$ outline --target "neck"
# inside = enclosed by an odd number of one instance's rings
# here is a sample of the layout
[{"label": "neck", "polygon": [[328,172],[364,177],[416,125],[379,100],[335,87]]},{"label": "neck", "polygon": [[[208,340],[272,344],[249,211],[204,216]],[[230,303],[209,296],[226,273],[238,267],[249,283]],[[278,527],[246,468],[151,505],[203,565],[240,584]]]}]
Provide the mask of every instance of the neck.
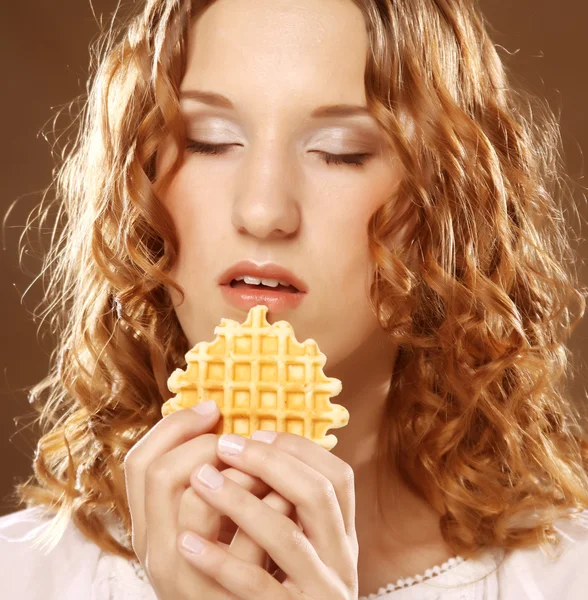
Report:
[{"label": "neck", "polygon": [[332,402],[344,405],[350,413],[349,424],[343,428],[332,431],[339,441],[331,452],[358,470],[373,462],[377,448],[379,432],[387,401],[396,353],[396,349],[392,347],[382,332],[378,330],[352,355],[331,369],[325,369],[325,374],[340,379],[343,385],[341,393],[332,399]]},{"label": "neck", "polygon": [[[379,331],[352,356],[328,371],[328,376],[339,378],[343,384],[342,392],[331,401],[344,405],[349,410],[350,418],[347,426],[333,431],[339,440],[332,452],[352,467],[355,474],[356,508],[356,528],[360,550],[358,569],[361,595],[371,593],[391,582],[418,574],[451,558],[454,554],[444,541],[440,532],[439,517],[426,501],[405,484],[392,464],[377,464],[378,447],[381,442],[381,425],[385,417],[396,351]],[[380,498],[382,502],[382,513],[378,511],[377,492],[378,468],[386,468],[385,476],[381,478]]]}]

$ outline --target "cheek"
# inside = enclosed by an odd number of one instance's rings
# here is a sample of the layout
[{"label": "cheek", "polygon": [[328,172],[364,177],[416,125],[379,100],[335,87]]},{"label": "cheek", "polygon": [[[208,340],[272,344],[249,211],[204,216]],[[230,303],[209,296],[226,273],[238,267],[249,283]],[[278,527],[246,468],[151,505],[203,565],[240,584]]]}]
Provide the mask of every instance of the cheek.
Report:
[{"label": "cheek", "polygon": [[377,175],[366,183],[366,178],[356,184],[352,185],[329,192],[328,208],[320,221],[321,227],[328,238],[338,240],[338,244],[347,247],[353,246],[353,251],[364,259],[364,255],[358,250],[368,247],[368,225],[372,217],[390,198],[392,194],[390,183]]},{"label": "cheek", "polygon": [[190,282],[197,278],[204,280],[211,277],[210,268],[218,262],[218,251],[224,242],[223,238],[226,231],[226,221],[231,216],[224,213],[223,204],[213,201],[216,196],[210,189],[203,189],[194,176],[190,174],[186,168],[181,168],[160,199],[171,216],[176,231],[178,243],[178,256],[170,273],[182,286],[193,289]]},{"label": "cheek", "polygon": [[[231,217],[226,212],[226,203],[218,201],[227,194],[227,183],[226,179],[208,176],[199,169],[196,169],[187,161],[180,168],[166,190],[162,200],[173,219],[179,233],[189,231],[191,235],[202,234],[217,237],[224,227],[226,230],[226,219]],[[216,232],[216,236],[212,235]]]}]

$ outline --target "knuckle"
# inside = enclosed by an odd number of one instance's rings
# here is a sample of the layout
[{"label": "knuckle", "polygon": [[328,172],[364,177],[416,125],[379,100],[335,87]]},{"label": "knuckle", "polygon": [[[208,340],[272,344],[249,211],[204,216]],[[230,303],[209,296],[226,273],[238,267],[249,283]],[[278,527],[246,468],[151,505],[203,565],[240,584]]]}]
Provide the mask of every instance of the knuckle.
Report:
[{"label": "knuckle", "polygon": [[263,519],[265,506],[263,503],[258,501],[254,502],[242,502],[243,498],[240,498],[236,495],[233,500],[241,506],[242,517],[245,522],[256,522]]},{"label": "knuckle", "polygon": [[352,468],[349,464],[343,462],[341,467],[338,471],[336,478],[336,486],[348,492],[354,491],[355,486],[355,477],[354,472]]},{"label": "knuckle", "polygon": [[206,433],[199,436],[197,438],[207,444],[209,444],[215,447],[217,443],[219,436],[215,434],[210,433]]},{"label": "knuckle", "polygon": [[277,529],[276,544],[279,548],[287,551],[288,552],[298,552],[302,549],[306,548],[308,542],[301,529],[293,523]]},{"label": "knuckle", "polygon": [[358,578],[357,559],[349,555],[344,562],[345,562],[341,571],[341,580],[347,589],[355,589],[358,584]]},{"label": "knuckle", "polygon": [[264,572],[253,564],[239,560],[224,560],[219,556],[215,558],[211,568],[211,573],[214,578],[220,581],[231,581],[238,582],[240,589],[244,592],[246,597],[256,597],[263,593],[268,584],[267,580],[263,576]]},{"label": "knuckle", "polygon": [[254,457],[258,463],[260,469],[265,470],[263,471],[272,469],[275,462],[275,454],[273,450],[269,445],[264,444],[255,448],[256,451]]},{"label": "knuckle", "polygon": [[258,567],[245,563],[241,563],[236,567],[238,577],[237,581],[241,582],[240,586],[245,592],[244,597],[263,597],[268,589],[269,581],[266,572]]},{"label": "knuckle", "polygon": [[207,539],[214,539],[218,534],[220,527],[220,513],[212,507],[196,494],[192,488],[188,488],[182,495],[178,516],[178,531],[191,531]]},{"label": "knuckle", "polygon": [[139,456],[135,450],[131,449],[126,455],[123,461],[123,470],[125,474],[136,471],[139,466]]},{"label": "knuckle", "polygon": [[231,467],[223,470],[222,472],[225,477],[236,483],[237,483],[243,487],[247,487],[248,488],[252,487],[260,482],[259,478],[253,476]]},{"label": "knuckle", "polygon": [[343,582],[346,588],[347,589],[356,590],[358,587],[358,582],[357,569],[351,566],[346,572],[343,578]]},{"label": "knuckle", "polygon": [[284,515],[288,515],[295,506],[287,499],[273,490],[268,493],[262,501],[276,511]]},{"label": "knuckle", "polygon": [[146,467],[145,474],[145,478],[146,486],[150,487],[152,485],[169,479],[169,466],[166,461],[161,458],[157,458]]},{"label": "knuckle", "polygon": [[330,501],[336,500],[336,492],[333,483],[327,478],[321,475],[315,478],[314,484],[311,487],[311,493],[309,499],[312,504],[319,502],[323,503],[326,497]]}]

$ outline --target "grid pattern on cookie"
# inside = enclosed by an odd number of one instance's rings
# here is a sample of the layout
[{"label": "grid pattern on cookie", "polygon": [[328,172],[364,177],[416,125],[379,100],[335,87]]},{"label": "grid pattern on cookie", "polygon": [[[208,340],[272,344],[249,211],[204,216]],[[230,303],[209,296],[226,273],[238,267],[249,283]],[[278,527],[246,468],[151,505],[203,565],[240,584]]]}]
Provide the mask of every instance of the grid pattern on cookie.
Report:
[{"label": "grid pattern on cookie", "polygon": [[327,359],[319,350],[315,341],[310,339],[301,344],[296,340],[291,325],[283,320],[271,325],[266,320],[267,306],[259,305],[250,311],[247,319],[243,324],[224,318],[215,330],[217,339],[209,343],[201,342],[186,354],[187,366],[185,372],[178,368],[170,377],[167,387],[178,396],[167,401],[171,404],[169,412],[197,404],[206,399],[215,400],[223,412],[223,432],[249,436],[257,429],[284,431],[308,437],[329,448],[333,446],[334,436],[325,436],[327,429],[346,425],[349,413],[343,406],[330,404],[329,398],[341,392],[341,383],[338,379],[325,377],[322,369]]}]

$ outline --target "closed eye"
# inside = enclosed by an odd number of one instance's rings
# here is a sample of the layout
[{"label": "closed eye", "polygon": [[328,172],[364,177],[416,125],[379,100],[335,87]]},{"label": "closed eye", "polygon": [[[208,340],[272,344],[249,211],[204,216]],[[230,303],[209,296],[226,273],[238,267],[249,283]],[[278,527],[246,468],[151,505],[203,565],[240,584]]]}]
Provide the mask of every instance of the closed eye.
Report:
[{"label": "closed eye", "polygon": [[[315,150],[311,152],[317,152],[323,156],[326,164],[344,165],[342,164],[360,167],[364,166],[365,162],[373,154],[367,153],[345,154],[333,154]],[[195,140],[188,140],[186,147],[191,152],[210,155],[216,155],[225,153],[229,147],[235,144],[213,144],[205,143]]]}]

